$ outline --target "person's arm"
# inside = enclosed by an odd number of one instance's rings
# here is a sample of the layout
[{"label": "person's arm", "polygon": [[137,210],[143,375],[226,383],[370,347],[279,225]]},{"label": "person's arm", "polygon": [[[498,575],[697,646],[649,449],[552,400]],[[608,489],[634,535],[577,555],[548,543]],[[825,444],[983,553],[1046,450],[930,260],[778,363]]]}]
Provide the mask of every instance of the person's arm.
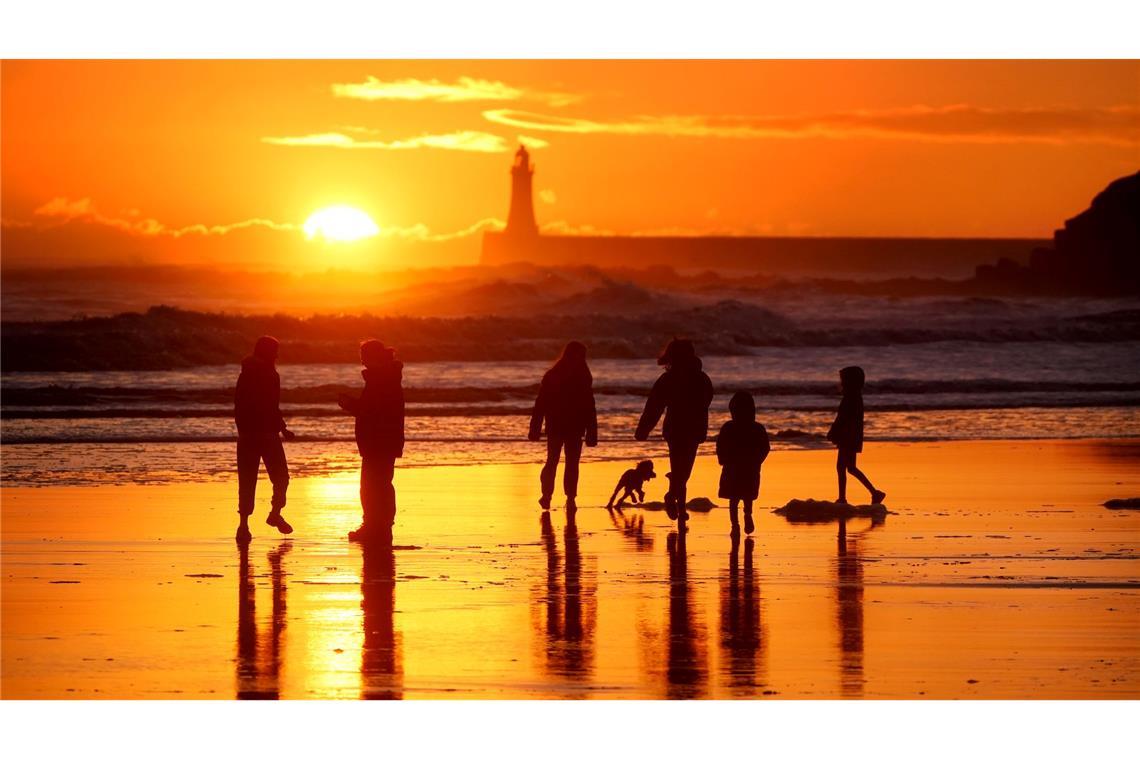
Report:
[{"label": "person's arm", "polygon": [[720,430],[716,438],[715,448],[718,462],[722,466],[727,463],[728,454],[726,450],[727,446],[725,440],[725,432],[730,424],[726,422]]},{"label": "person's arm", "polygon": [[591,387],[588,391],[589,396],[588,400],[587,423],[585,435],[585,445],[592,448],[598,444],[598,424],[595,398]]},{"label": "person's arm", "polygon": [[833,443],[837,444],[842,440],[847,423],[848,411],[848,401],[846,397],[843,397],[839,405],[836,416],[827,434],[827,439]]},{"label": "person's arm", "polygon": [[295,434],[288,429],[280,407],[280,376],[274,371],[273,378],[273,391],[272,396],[273,412],[275,419],[277,430],[285,440],[294,440]]},{"label": "person's arm", "polygon": [[643,441],[647,440],[651,431],[655,428],[663,413],[666,405],[665,394],[665,375],[661,375],[652,388],[636,430],[635,435],[636,440]]},{"label": "person's arm", "polygon": [[529,426],[528,437],[529,441],[539,441],[541,437],[542,426],[547,404],[548,389],[545,376],[542,382],[533,408]]},{"label": "person's arm", "polygon": [[759,439],[759,456],[758,463],[761,464],[766,460],[771,450],[769,438],[763,425],[759,425],[758,435]]},{"label": "person's arm", "polygon": [[352,396],[346,393],[341,393],[338,397],[338,404],[340,408],[352,416],[359,416],[360,410],[360,399]]},{"label": "person's arm", "polygon": [[395,437],[396,447],[396,457],[400,459],[403,455],[403,451],[405,443],[405,421],[406,415],[404,394],[401,386],[398,390],[398,398],[395,423],[398,427]]}]

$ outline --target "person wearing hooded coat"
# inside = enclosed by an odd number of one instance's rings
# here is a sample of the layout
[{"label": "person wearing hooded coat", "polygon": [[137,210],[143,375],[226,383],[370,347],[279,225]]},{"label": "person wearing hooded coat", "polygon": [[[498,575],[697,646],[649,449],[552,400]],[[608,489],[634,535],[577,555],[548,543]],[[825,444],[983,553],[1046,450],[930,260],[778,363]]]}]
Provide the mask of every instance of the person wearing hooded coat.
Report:
[{"label": "person wearing hooded coat", "polygon": [[592,388],[592,376],[586,361],[587,346],[577,340],[567,343],[555,364],[544,374],[530,420],[528,439],[536,442],[540,440],[544,422],[547,436],[547,457],[540,474],[541,497],[539,503],[544,510],[549,509],[554,489],[558,463],[561,453],[566,452],[563,485],[568,510],[576,509],[576,499],[579,474],[579,463],[584,439],[586,446],[593,447],[597,445],[597,418],[595,401]]},{"label": "person wearing hooded coat", "polygon": [[243,359],[235,390],[234,417],[238,432],[236,455],[239,487],[238,508],[240,522],[235,539],[244,544],[252,539],[247,520],[253,514],[259,470],[263,460],[272,486],[271,510],[265,522],[285,534],[293,533],[293,528],[280,514],[286,503],[289,474],[282,439],[293,440],[294,434],[288,430],[280,409],[280,378],[275,366],[279,351],[279,342],[271,336],[262,336],[256,341],[252,354]]},{"label": "person wearing hooded coat", "polygon": [[355,418],[354,432],[358,450],[362,458],[360,492],[363,517],[361,526],[349,533],[349,539],[379,545],[391,545],[392,530],[396,513],[396,495],[393,483],[395,460],[402,457],[405,440],[405,407],[402,379],[403,363],[395,359],[395,351],[377,339],[362,342],[360,349],[365,386],[359,398],[342,393],[338,401],[340,407]]},{"label": "person wearing hooded coat", "polygon": [[722,466],[718,496],[729,500],[730,509],[731,535],[739,536],[738,503],[742,502],[745,520],[745,532],[750,535],[754,530],[752,507],[758,495],[762,465],[770,451],[769,437],[763,425],[756,421],[755,401],[750,393],[742,391],[735,393],[729,404],[731,419],[724,423],[716,439],[716,451],[719,462]]},{"label": "person wearing hooded coat", "polygon": [[690,340],[673,338],[658,359],[658,364],[667,367],[653,386],[636,430],[635,439],[645,441],[664,413],[662,432],[668,446],[670,463],[669,488],[665,501],[666,511],[670,519],[676,519],[682,530],[687,519],[687,483],[692,471],[699,445],[706,440],[708,425],[708,410],[713,397],[713,387]]},{"label": "person wearing hooded coat", "polygon": [[864,439],[864,404],[862,394],[865,383],[865,372],[860,366],[849,366],[841,369],[839,373],[842,397],[835,419],[827,435],[827,440],[837,446],[838,503],[847,503],[846,490],[846,474],[850,473],[864,485],[870,493],[873,504],[881,504],[887,494],[875,488],[869,479],[857,466],[857,454],[862,452]]}]

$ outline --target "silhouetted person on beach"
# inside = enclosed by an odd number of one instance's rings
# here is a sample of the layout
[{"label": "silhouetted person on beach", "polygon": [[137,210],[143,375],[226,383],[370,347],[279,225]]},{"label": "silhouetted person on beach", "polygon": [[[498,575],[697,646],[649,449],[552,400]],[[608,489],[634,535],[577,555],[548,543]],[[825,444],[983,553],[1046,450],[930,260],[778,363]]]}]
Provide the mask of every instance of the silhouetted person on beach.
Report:
[{"label": "silhouetted person on beach", "polygon": [[731,534],[739,536],[738,503],[743,502],[746,534],[752,534],[754,529],[752,506],[758,495],[762,465],[770,451],[769,439],[764,426],[755,420],[756,412],[755,403],[751,394],[741,391],[734,394],[729,405],[731,419],[722,426],[716,442],[717,459],[722,466],[719,488],[719,498],[729,499],[731,527]]},{"label": "silhouetted person on beach", "polygon": [[361,526],[349,533],[349,540],[386,545],[392,544],[392,530],[396,512],[396,495],[393,483],[395,460],[403,456],[405,407],[402,383],[402,363],[395,358],[395,350],[378,340],[366,340],[361,345],[360,350],[365,386],[359,399],[342,393],[338,401],[340,407],[355,417],[355,439],[362,459],[360,489],[363,518]]},{"label": "silhouetted person on beach", "polygon": [[597,445],[597,417],[592,385],[592,376],[586,361],[586,346],[580,342],[572,341],[567,343],[557,361],[544,375],[531,417],[528,438],[532,441],[540,441],[544,420],[547,439],[547,458],[540,475],[541,495],[539,502],[543,509],[549,509],[554,489],[557,468],[561,453],[565,450],[565,465],[563,481],[567,510],[575,509],[579,471],[579,463],[583,444],[592,447]]},{"label": "silhouetted person on beach", "polygon": [[713,387],[709,378],[702,370],[701,360],[697,357],[692,342],[686,339],[673,339],[665,348],[657,362],[667,368],[654,384],[637,427],[635,438],[645,442],[664,412],[663,436],[668,445],[671,471],[667,476],[671,482],[664,502],[669,519],[676,519],[682,534],[687,516],[687,483],[692,471],[699,445],[706,440],[708,425],[708,410],[713,397]]},{"label": "silhouetted person on beach", "polygon": [[838,503],[847,503],[846,492],[846,474],[851,473],[871,492],[872,504],[882,504],[886,494],[874,488],[873,483],[856,467],[857,454],[862,451],[864,432],[864,410],[862,392],[865,382],[865,375],[862,367],[850,366],[839,371],[843,396],[835,419],[826,438],[837,446]]},{"label": "silhouetted person on beach", "polygon": [[241,544],[252,540],[247,520],[254,510],[256,488],[260,465],[263,460],[273,488],[270,512],[265,522],[285,534],[293,533],[293,529],[280,514],[286,503],[289,473],[281,438],[292,440],[295,436],[287,428],[280,409],[280,378],[275,367],[279,351],[279,342],[271,336],[263,336],[257,340],[251,355],[243,359],[235,393],[235,422],[238,430],[237,457],[240,520],[235,539]]}]

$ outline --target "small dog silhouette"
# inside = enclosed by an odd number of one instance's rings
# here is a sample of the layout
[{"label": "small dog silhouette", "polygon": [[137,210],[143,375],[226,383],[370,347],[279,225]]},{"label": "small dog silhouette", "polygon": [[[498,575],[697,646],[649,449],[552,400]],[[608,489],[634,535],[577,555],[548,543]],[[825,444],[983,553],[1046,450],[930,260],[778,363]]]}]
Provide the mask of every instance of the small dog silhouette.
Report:
[{"label": "small dog silhouette", "polygon": [[[643,502],[645,500],[644,485],[647,481],[656,477],[652,460],[643,460],[637,464],[635,468],[626,470],[620,478],[606,508],[618,507],[628,499],[633,503]],[[619,498],[618,493],[624,491]]]}]

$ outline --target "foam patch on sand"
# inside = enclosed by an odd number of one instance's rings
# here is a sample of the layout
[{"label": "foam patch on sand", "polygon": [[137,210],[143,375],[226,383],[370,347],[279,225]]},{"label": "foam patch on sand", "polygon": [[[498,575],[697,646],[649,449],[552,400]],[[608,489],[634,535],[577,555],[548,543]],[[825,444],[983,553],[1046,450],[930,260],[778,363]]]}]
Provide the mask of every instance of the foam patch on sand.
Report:
[{"label": "foam patch on sand", "polygon": [[889,513],[885,505],[854,505],[823,500],[805,499],[792,499],[785,506],[775,509],[773,513],[784,516],[788,520],[794,522],[825,522],[833,520],[858,517],[883,518]]},{"label": "foam patch on sand", "polygon": [[[687,506],[687,511],[705,513],[710,511],[717,505],[711,500],[704,497],[697,497],[688,501]],[[665,508],[664,502],[658,501],[651,501],[635,505],[631,505],[654,511],[663,511]]]}]

